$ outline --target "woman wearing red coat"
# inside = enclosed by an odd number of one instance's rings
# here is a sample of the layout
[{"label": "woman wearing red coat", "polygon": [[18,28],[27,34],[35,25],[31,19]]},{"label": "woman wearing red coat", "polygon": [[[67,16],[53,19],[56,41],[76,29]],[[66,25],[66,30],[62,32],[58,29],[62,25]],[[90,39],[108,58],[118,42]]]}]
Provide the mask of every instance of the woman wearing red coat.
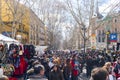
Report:
[{"label": "woman wearing red coat", "polygon": [[74,54],[71,61],[72,71],[72,78],[71,76],[72,80],[78,80],[79,71],[78,68],[78,62],[77,64],[78,60],[77,62],[77,56],[75,55]]}]

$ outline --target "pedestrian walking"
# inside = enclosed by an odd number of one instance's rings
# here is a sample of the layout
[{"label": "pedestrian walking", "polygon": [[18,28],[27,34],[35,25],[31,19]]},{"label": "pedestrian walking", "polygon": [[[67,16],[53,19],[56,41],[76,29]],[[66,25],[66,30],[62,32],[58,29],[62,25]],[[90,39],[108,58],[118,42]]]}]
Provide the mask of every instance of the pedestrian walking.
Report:
[{"label": "pedestrian walking", "polygon": [[59,68],[59,66],[55,64],[53,67],[53,68],[50,73],[49,76],[49,80],[64,80],[63,74]]},{"label": "pedestrian walking", "polygon": [[78,80],[79,73],[80,73],[79,69],[79,65],[76,54],[74,54],[71,61],[72,71],[72,75],[71,79],[74,80]]},{"label": "pedestrian walking", "polygon": [[70,59],[68,59],[67,58],[66,63],[64,66],[63,71],[64,79],[67,80],[71,80],[71,76],[72,70],[70,62]]},{"label": "pedestrian walking", "polygon": [[117,62],[113,71],[114,71],[116,77],[117,78],[115,79],[120,78],[120,56],[117,60]]}]

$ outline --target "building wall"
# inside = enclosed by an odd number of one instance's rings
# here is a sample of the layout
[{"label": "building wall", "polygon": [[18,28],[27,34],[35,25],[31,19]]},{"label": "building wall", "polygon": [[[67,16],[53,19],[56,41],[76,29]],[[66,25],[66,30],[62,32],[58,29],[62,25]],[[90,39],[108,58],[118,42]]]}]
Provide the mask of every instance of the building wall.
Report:
[{"label": "building wall", "polygon": [[[10,37],[12,37],[12,32],[15,32],[15,39],[17,35],[21,35],[22,37],[22,42],[25,43],[29,43],[37,45],[45,45],[45,31],[44,26],[45,26],[44,24],[32,10],[28,8],[24,5],[17,2],[13,0],[0,0],[0,22],[3,22],[0,25],[0,33],[7,34],[5,33],[9,34]],[[16,3],[16,7],[15,5]]]},{"label": "building wall", "polygon": [[45,45],[45,40],[47,39],[45,39],[47,35],[45,35],[46,31],[45,33],[45,24],[39,19],[35,13],[31,10],[30,13],[30,30],[29,34],[30,38],[29,36],[30,40],[31,45],[32,44],[39,45]]},{"label": "building wall", "polygon": [[[0,0],[1,5],[0,8],[0,15],[2,24],[1,25],[1,29],[2,27],[1,33],[5,33],[6,32],[7,34],[7,31],[9,35],[11,38],[13,34],[11,33],[14,32],[15,32],[15,36],[14,37],[15,39],[17,34],[22,35],[22,39],[28,39],[29,35],[29,9],[23,5],[16,2],[13,1],[15,0],[8,1],[10,0]],[[13,5],[18,4],[15,6]]]},{"label": "building wall", "polygon": [[[96,31],[97,37],[96,35],[97,43],[97,44],[102,45],[97,47],[102,48],[100,47],[105,48],[107,47],[107,34],[113,33],[117,33],[118,34],[118,38],[117,42],[120,42],[120,15],[117,13],[113,14],[112,14],[107,17],[103,20],[102,19],[102,23],[105,23],[101,25]],[[113,48],[112,47],[114,44],[114,42],[112,42],[109,44],[109,47]],[[97,25],[98,27],[99,22]],[[107,32],[110,31],[109,33]]]}]

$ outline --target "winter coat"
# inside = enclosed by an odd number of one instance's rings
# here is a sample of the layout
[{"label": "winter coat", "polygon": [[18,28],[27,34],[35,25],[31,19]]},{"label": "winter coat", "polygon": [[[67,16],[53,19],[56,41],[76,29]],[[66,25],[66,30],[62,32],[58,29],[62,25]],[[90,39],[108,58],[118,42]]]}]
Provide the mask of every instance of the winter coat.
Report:
[{"label": "winter coat", "polygon": [[64,78],[65,80],[69,80],[69,79],[71,75],[71,66],[68,66],[68,65],[64,67],[63,72]]},{"label": "winter coat", "polygon": [[49,80],[64,80],[64,78],[62,73],[59,69],[58,71],[51,71],[49,75]]},{"label": "winter coat", "polygon": [[78,76],[79,74],[78,66],[75,65],[75,60],[73,60],[71,61],[72,71],[72,76]]},{"label": "winter coat", "polygon": [[90,58],[86,60],[86,65],[88,68],[92,68],[93,66],[93,60]]},{"label": "winter coat", "polygon": [[120,64],[118,63],[117,63],[113,71],[114,71],[117,78],[120,77]]},{"label": "winter coat", "polygon": [[104,58],[101,58],[99,62],[99,67],[103,67],[105,63],[105,62]]}]

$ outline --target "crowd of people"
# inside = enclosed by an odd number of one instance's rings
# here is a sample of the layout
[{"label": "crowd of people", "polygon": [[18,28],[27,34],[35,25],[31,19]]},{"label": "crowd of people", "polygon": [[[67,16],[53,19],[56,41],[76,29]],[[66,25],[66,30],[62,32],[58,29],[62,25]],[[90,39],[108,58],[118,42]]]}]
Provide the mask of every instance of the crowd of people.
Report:
[{"label": "crowd of people", "polygon": [[[36,79],[35,78],[36,74],[35,74],[34,70],[36,70],[36,65],[43,66],[45,68],[41,67],[43,72],[43,70],[45,71],[43,75],[42,73],[42,77],[41,75],[41,71],[37,69],[37,71],[39,71],[41,78],[39,77],[42,80],[42,78],[43,78],[47,80],[79,80],[79,76],[82,72],[84,67],[85,69],[86,67],[86,77],[90,78],[90,80],[109,80],[114,80],[120,77],[119,72],[118,70],[120,69],[119,58],[120,55],[115,53],[108,54],[104,52],[96,51],[90,51],[85,54],[77,52],[78,51],[67,51],[69,52],[61,51],[46,51],[44,55],[38,57],[37,55],[35,56],[34,57],[32,60],[33,61],[31,66],[33,66],[32,69],[28,70],[28,75],[27,75],[30,80]],[[93,78],[96,76],[97,76],[97,78]],[[103,79],[102,78],[102,77],[105,78]],[[32,74],[32,78],[31,76]],[[102,76],[106,76],[104,77]],[[101,75],[98,75],[99,74]]]},{"label": "crowd of people", "polygon": [[1,70],[0,74],[1,78],[0,76],[0,80],[4,80],[3,78],[5,78],[5,80],[14,80],[18,80],[18,78],[21,78],[27,70],[28,64],[29,66],[28,62],[32,57],[33,55],[34,57],[35,51],[35,47],[32,45],[24,45],[10,44],[11,45],[5,44],[0,44],[0,72]]},{"label": "crowd of people", "polygon": [[[86,69],[86,77],[90,79],[91,80],[114,80],[120,78],[120,54],[116,53],[108,53],[110,54],[101,51],[91,50],[86,53],[80,53],[77,51],[67,51],[47,50],[42,54],[38,56],[37,51],[36,53],[33,45],[16,46],[18,45],[11,44],[8,50],[7,49],[6,47],[0,46],[1,55],[2,55],[0,62],[0,73],[2,72],[4,74],[0,74],[0,79],[1,80],[42,80],[79,80],[79,76],[83,71],[83,69]],[[4,51],[2,50],[6,49],[5,52],[7,52],[3,54]],[[3,56],[6,59],[2,59]],[[7,69],[6,67],[7,64]],[[10,72],[9,74],[7,73]]]}]

